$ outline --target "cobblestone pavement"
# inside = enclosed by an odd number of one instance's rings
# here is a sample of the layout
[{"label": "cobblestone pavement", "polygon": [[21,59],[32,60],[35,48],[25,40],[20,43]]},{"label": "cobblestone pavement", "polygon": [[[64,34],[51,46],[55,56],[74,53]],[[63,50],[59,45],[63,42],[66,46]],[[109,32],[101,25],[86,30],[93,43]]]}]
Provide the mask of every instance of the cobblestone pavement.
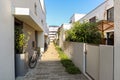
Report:
[{"label": "cobblestone pavement", "polygon": [[89,80],[82,74],[73,75],[66,73],[64,68],[60,62],[60,60],[58,56],[59,56],[56,51],[54,46],[52,42],[49,46],[47,51],[43,54],[41,59],[39,61],[36,67],[37,68],[32,69],[26,74],[24,78],[20,79],[23,80]]}]

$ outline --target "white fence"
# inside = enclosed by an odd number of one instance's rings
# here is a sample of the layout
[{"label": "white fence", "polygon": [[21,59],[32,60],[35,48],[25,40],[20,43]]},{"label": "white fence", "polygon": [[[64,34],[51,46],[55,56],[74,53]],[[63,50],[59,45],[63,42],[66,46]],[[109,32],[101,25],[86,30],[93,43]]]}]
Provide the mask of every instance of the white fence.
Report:
[{"label": "white fence", "polygon": [[113,56],[114,58],[113,50],[113,46],[101,45],[100,46],[100,70],[99,75],[100,79],[98,80],[113,80]]},{"label": "white fence", "polygon": [[86,48],[87,52],[86,56],[85,60],[86,58],[86,69],[85,70],[87,74],[93,78],[93,79],[98,80],[99,76],[99,46],[92,45],[88,45],[87,43]]},{"label": "white fence", "polygon": [[[114,56],[113,51],[113,46],[103,45],[93,45],[81,43],[73,42],[64,42],[64,47],[61,48],[64,50],[64,51],[78,68],[86,75],[95,80],[113,80],[113,54]],[[86,54],[84,53],[87,52]],[[84,46],[85,45],[87,46]]]},{"label": "white fence", "polygon": [[84,48],[84,43],[68,42],[65,42],[64,44],[64,48],[63,48],[65,53],[70,57],[68,58],[72,58],[71,59],[78,68],[83,72],[84,68],[83,70],[84,66],[83,68],[84,63],[83,60],[84,53],[83,55],[84,50],[83,52]]}]

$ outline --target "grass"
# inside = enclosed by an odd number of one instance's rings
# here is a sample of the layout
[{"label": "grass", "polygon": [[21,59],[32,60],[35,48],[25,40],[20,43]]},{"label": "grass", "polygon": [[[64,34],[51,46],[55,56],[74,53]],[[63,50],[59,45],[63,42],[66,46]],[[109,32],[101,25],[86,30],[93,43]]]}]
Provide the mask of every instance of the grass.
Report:
[{"label": "grass", "polygon": [[66,72],[68,72],[70,74],[80,74],[82,72],[79,70],[80,69],[76,67],[73,63],[62,50],[61,48],[56,45],[55,44],[56,49],[59,54],[60,59],[61,57],[61,62],[62,64],[65,68]]}]

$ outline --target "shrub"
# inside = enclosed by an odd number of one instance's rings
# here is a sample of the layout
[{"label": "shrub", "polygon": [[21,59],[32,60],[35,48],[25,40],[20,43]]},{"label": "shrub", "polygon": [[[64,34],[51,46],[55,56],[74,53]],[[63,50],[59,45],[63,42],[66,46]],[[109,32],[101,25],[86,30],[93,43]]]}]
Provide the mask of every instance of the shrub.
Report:
[{"label": "shrub", "polygon": [[22,53],[23,49],[24,42],[25,36],[23,33],[22,28],[23,27],[15,27],[15,51],[17,54],[20,53],[18,54]]},{"label": "shrub", "polygon": [[74,22],[76,23],[73,23],[73,27],[69,30],[66,32],[66,40],[69,41],[78,42],[82,42],[96,44],[100,44],[101,40],[101,33],[99,31],[96,23],[87,23],[89,22],[85,23],[82,23],[82,24],[78,22]]},{"label": "shrub", "polygon": [[65,60],[61,60],[62,65],[65,67],[74,66],[74,65],[71,60],[67,59]]},{"label": "shrub", "polygon": [[73,66],[70,66],[66,68],[66,71],[71,74],[80,74],[81,73],[79,69],[77,67]]}]

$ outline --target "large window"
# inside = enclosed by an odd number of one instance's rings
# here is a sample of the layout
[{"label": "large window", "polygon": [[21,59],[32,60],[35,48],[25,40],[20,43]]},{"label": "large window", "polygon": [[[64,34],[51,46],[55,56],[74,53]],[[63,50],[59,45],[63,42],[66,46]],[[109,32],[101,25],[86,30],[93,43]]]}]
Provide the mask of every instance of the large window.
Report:
[{"label": "large window", "polygon": [[114,21],[114,7],[113,7],[107,10],[107,20],[110,21]]}]

